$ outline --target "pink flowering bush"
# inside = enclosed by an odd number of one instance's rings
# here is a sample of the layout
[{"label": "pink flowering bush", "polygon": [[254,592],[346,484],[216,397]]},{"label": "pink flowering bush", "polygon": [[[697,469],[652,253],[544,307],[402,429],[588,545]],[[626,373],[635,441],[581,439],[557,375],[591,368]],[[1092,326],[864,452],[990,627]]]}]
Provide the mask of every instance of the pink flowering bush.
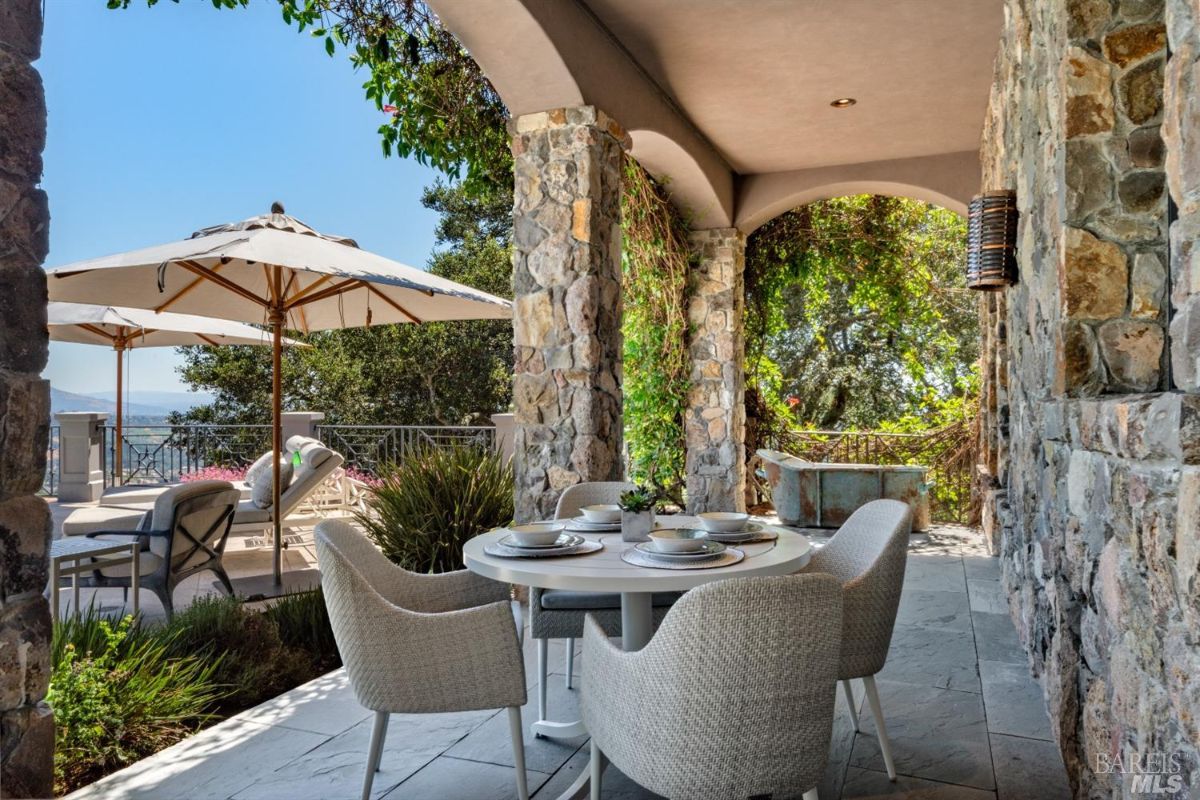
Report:
[{"label": "pink flowering bush", "polygon": [[231,467],[210,466],[180,475],[180,482],[189,482],[207,480],[219,480],[233,482],[244,480],[247,469],[246,467]]},{"label": "pink flowering bush", "polygon": [[382,480],[374,474],[363,471],[355,467],[346,467],[345,470],[346,477],[363,484],[371,488],[376,488],[382,485]]}]

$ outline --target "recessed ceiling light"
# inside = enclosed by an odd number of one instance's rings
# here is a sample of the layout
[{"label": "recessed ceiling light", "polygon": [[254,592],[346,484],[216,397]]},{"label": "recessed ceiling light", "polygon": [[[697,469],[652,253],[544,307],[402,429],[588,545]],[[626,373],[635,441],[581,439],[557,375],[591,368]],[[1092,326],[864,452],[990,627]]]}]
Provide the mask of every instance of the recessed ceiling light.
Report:
[{"label": "recessed ceiling light", "polygon": [[829,103],[832,107],[840,109],[847,108],[856,104],[857,100],[854,98],[845,97],[843,98],[839,98]]}]

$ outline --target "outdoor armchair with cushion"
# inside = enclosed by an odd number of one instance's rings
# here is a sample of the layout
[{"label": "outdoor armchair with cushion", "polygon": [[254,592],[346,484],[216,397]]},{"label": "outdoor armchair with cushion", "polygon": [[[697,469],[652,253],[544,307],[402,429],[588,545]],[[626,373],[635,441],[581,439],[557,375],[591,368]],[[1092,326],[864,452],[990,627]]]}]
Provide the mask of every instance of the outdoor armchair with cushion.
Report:
[{"label": "outdoor armchair with cushion", "polygon": [[894,500],[876,500],[859,507],[825,545],[814,553],[805,569],[804,574],[825,573],[836,578],[843,584],[845,613],[842,652],[838,675],[849,704],[855,731],[860,728],[850,679],[862,678],[875,721],[881,750],[889,778],[895,781],[896,773],[874,676],[885,666],[903,585],[912,515],[908,504]]},{"label": "outdoor armchair with cushion", "polygon": [[[233,485],[224,481],[198,481],[179,485],[161,494],[137,531],[98,531],[87,534],[89,538],[118,542],[144,541],[140,555],[139,586],[150,589],[159,597],[169,619],[173,614],[173,590],[183,579],[206,570],[213,571],[228,593],[232,595],[232,586],[221,562],[226,542],[240,495]],[[130,588],[131,584],[131,565],[97,568],[89,581],[93,586]]]},{"label": "outdoor armchair with cushion", "polygon": [[[621,636],[621,602],[619,593],[549,590],[531,587],[529,596],[530,618],[530,635],[537,643],[538,695],[537,699],[538,721],[545,722],[547,714],[548,639],[566,639],[566,687],[571,689],[574,660],[575,639],[583,635],[585,617],[590,611],[610,636]],[[561,494],[556,508],[555,519],[563,520],[577,517],[582,507],[595,504],[617,504],[622,493],[637,488],[631,482],[586,482],[570,486]],[[657,593],[652,597],[655,624],[659,623],[680,594],[676,593]]]},{"label": "outdoor armchair with cushion", "polygon": [[605,757],[636,783],[667,798],[692,800],[794,796],[803,792],[806,800],[816,800],[816,787],[825,772],[830,747],[842,631],[842,591],[839,581],[824,574],[718,580],[689,591],[675,604],[646,648],[633,652],[622,651],[590,614],[584,638],[582,712],[591,740],[591,798],[599,798]]},{"label": "outdoor armchair with cushion", "polygon": [[342,520],[328,520],[317,524],[315,538],[323,592],[338,649],[358,701],[375,715],[362,798],[368,800],[391,713],[434,713],[507,707],[520,799],[528,800],[520,710],[527,698],[521,645],[507,586],[466,571],[429,575],[409,572],[392,563],[357,529]]}]

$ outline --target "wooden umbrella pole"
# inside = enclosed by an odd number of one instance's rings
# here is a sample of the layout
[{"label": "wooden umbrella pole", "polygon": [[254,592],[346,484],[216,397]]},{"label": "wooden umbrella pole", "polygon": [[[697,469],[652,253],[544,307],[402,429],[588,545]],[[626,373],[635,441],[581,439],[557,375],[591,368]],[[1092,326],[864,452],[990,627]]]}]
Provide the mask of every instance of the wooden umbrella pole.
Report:
[{"label": "wooden umbrella pole", "polygon": [[114,453],[114,464],[115,468],[114,485],[123,485],[123,364],[125,349],[125,343],[119,339],[114,341],[114,349],[116,353],[117,364],[116,415]]},{"label": "wooden umbrella pole", "polygon": [[287,315],[283,310],[276,307],[271,309],[270,320],[272,335],[272,396],[273,472],[272,506],[273,512],[273,561],[274,581],[276,586],[282,586],[282,519],[280,511],[281,493],[281,478],[280,461],[282,450],[282,388],[281,373],[282,329]]}]

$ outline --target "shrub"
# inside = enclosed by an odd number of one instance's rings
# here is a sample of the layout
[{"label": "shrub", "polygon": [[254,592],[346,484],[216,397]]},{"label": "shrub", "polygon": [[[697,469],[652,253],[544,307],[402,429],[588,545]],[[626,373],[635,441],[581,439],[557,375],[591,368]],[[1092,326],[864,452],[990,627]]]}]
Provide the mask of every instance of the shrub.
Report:
[{"label": "shrub", "polygon": [[285,646],[306,652],[312,657],[315,669],[322,672],[335,668],[341,663],[322,591],[319,587],[314,591],[288,593],[272,604],[264,613],[277,627],[280,639]]},{"label": "shrub", "polygon": [[275,620],[262,613],[246,609],[237,598],[213,595],[196,599],[191,606],[179,612],[164,627],[153,629],[148,635],[161,641],[172,656],[191,654],[201,656],[214,665],[214,680],[227,688],[221,703],[222,710],[237,711],[273,697],[313,677],[311,663],[304,653],[297,653],[284,646]]},{"label": "shrub", "polygon": [[47,700],[55,711],[56,736],[55,757],[56,792],[62,794],[153,753],[185,737],[208,717],[208,711],[221,694],[213,675],[216,666],[192,655],[172,657],[170,637],[148,637],[134,626],[133,617],[126,617],[115,625],[91,610],[69,624],[56,626],[53,643],[54,660]]},{"label": "shrub", "polygon": [[356,516],[367,533],[391,560],[407,569],[422,572],[445,572],[462,568],[462,548],[465,541],[490,529],[509,523],[513,516],[513,473],[510,463],[491,450],[468,446],[428,447],[409,451],[401,461],[382,469],[378,485],[372,488],[367,499],[368,511]]}]

